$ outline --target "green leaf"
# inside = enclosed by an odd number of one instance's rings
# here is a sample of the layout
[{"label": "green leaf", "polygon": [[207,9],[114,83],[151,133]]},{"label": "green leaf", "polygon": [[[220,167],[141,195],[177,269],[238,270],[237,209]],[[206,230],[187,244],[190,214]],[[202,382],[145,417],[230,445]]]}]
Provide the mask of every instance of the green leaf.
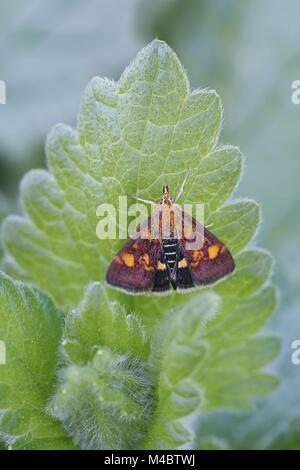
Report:
[{"label": "green leaf", "polygon": [[185,421],[193,412],[201,410],[205,397],[203,388],[196,378],[197,371],[201,369],[208,351],[207,343],[202,336],[204,324],[211,319],[218,309],[218,297],[211,294],[203,294],[195,302],[194,309],[190,304],[188,308],[179,309],[168,316],[163,328],[159,335],[156,347],[160,349],[159,364],[160,371],[158,379],[157,403],[156,407],[145,444],[145,448],[152,449],[176,449],[183,446],[191,448],[194,436],[190,425],[185,425]]},{"label": "green leaf", "polygon": [[50,404],[49,409],[53,416],[59,419],[66,430],[73,438],[74,442],[84,449],[121,449],[136,448],[141,440],[148,421],[151,404],[150,374],[146,362],[149,355],[149,344],[139,318],[133,315],[127,315],[119,303],[109,301],[106,291],[99,283],[90,285],[78,309],[69,312],[63,344],[63,350],[67,363],[65,368],[60,371],[61,384]]},{"label": "green leaf", "polygon": [[[7,268],[46,291],[67,314],[62,348],[64,365],[59,372],[60,382],[48,408],[72,437],[75,444],[85,449],[148,448],[193,448],[197,442],[205,446],[195,434],[200,416],[212,410],[230,408],[248,411],[254,409],[254,398],[268,394],[279,381],[265,369],[278,352],[278,338],[257,336],[273,312],[275,305],[275,290],[270,283],[271,257],[263,250],[245,249],[256,233],[260,218],[258,205],[250,200],[230,201],[240,179],[243,159],[238,147],[217,145],[223,116],[219,94],[211,90],[191,91],[185,72],[173,51],[163,42],[155,40],[140,52],[117,82],[95,77],[88,86],[83,98],[76,131],[64,125],[55,126],[49,134],[46,147],[48,171],[34,170],[25,176],[21,185],[22,217],[7,217],[3,229]],[[112,203],[116,208],[119,195],[129,192],[147,199],[159,200],[162,185],[167,183],[175,196],[188,169],[192,170],[180,202],[202,202],[205,207],[206,223],[212,224],[211,230],[227,245],[236,258],[236,272],[215,286],[185,294],[172,293],[168,296],[130,296],[102,285],[108,264],[125,240],[98,240],[96,234],[97,219],[96,211],[99,203]],[[224,446],[212,434],[206,441],[208,446]]]},{"label": "green leaf", "polygon": [[160,370],[158,382],[158,401],[145,444],[145,448],[154,449],[195,448],[197,425],[197,417],[209,410],[224,408],[231,408],[245,411],[254,410],[253,397],[268,395],[278,384],[278,378],[261,370],[278,355],[280,344],[279,338],[265,337],[256,338],[255,334],[259,331],[273,311],[275,301],[273,288],[266,288],[258,294],[239,300],[226,299],[222,300],[215,294],[205,293],[193,299],[182,307],[172,312],[167,319],[157,347],[161,349]]},{"label": "green leaf", "polygon": [[245,247],[246,247],[255,235],[260,219],[259,205],[255,202],[250,200],[243,200],[224,206],[215,212],[210,214],[207,220],[207,224],[212,225],[211,229],[215,235],[223,241],[230,249],[234,255],[240,252]]},{"label": "green leaf", "polygon": [[[10,206],[9,202],[5,196],[0,192],[0,232],[1,230],[1,225],[4,218],[8,215],[9,211],[9,206]],[[2,240],[0,237],[0,270],[1,268],[3,253]]]},{"label": "green leaf", "polygon": [[207,400],[206,409],[221,407],[238,408],[245,411],[255,409],[250,399],[254,396],[263,396],[271,392],[278,383],[278,379],[268,373],[260,373],[257,369],[264,367],[278,354],[280,343],[278,338],[251,339],[260,330],[274,310],[275,302],[274,289],[270,286],[251,298],[239,301],[234,305],[232,300],[224,300],[218,316],[218,323],[215,318],[208,326],[205,338],[209,341],[213,354],[209,357],[205,366],[200,369],[199,380],[204,380],[207,384]]},{"label": "green leaf", "polygon": [[104,345],[113,350],[117,350],[121,354],[131,354],[131,358],[136,357],[142,360],[146,360],[149,354],[149,344],[139,318],[131,314],[127,315],[125,309],[116,301],[110,301],[107,294],[107,290],[99,283],[95,283],[89,286],[79,308],[69,313],[66,320],[65,337],[63,341],[64,349],[70,361],[77,364],[84,364],[90,357],[95,346]]},{"label": "green leaf", "polygon": [[[282,355],[273,368],[282,376],[283,382],[279,390],[260,402],[256,413],[243,416],[238,423],[237,414],[233,413],[234,420],[224,425],[222,435],[235,448],[267,448],[274,437],[280,436],[277,444],[284,446],[287,441],[284,436],[293,428],[298,407],[300,380],[299,369],[290,363],[291,342],[299,328],[299,309],[300,261],[299,242],[300,218],[296,216],[300,205],[298,178],[300,171],[300,160],[298,156],[298,129],[299,106],[294,106],[286,98],[286,89],[281,83],[288,83],[289,90],[298,72],[299,43],[295,44],[293,31],[297,28],[299,1],[291,0],[288,4],[288,8],[282,9],[279,2],[273,2],[273,8],[269,9],[270,3],[257,0],[250,2],[229,1],[225,3],[220,0],[215,2],[192,0],[187,9],[185,3],[177,0],[153,1],[143,0],[139,6],[140,13],[136,23],[144,39],[155,36],[165,39],[175,50],[180,51],[180,56],[187,68],[192,84],[213,84],[225,101],[226,119],[222,135],[225,141],[238,142],[247,157],[247,168],[240,193],[257,198],[263,207],[264,224],[258,240],[276,256],[275,274],[280,291],[280,306],[275,317],[265,328],[284,336]],[[212,423],[209,432],[220,430],[227,417],[221,417],[217,424]],[[249,67],[249,63],[263,64],[267,57],[268,67]],[[272,31],[267,40],[264,19],[268,16],[268,30]],[[281,80],[273,80],[274,70],[280,70]],[[195,61],[195,50],[201,59]]]},{"label": "green leaf", "polygon": [[55,369],[57,365],[58,356],[57,352],[62,332],[61,318],[52,302],[35,290],[20,283],[15,283],[6,275],[0,272],[0,338],[5,344],[6,364],[0,364],[0,407],[1,413],[0,424],[1,436],[12,449],[72,449],[73,445],[58,422],[54,420],[46,414],[45,407],[55,384]]},{"label": "green leaf", "polygon": [[[7,269],[15,275],[32,281],[44,291],[50,294],[65,311],[77,305],[81,299],[86,283],[103,279],[109,262],[125,240],[98,240],[96,234],[97,219],[96,214],[97,206],[102,202],[117,204],[117,196],[130,192],[148,199],[159,200],[162,184],[168,183],[173,194],[177,193],[188,168],[193,170],[188,180],[181,202],[203,202],[213,219],[214,213],[233,192],[239,180],[242,160],[239,150],[231,146],[217,147],[222,118],[222,107],[218,94],[211,90],[190,91],[186,74],[175,54],[165,43],[155,40],[139,53],[117,83],[97,77],[91,81],[83,97],[77,131],[60,124],[49,133],[46,149],[49,171],[33,170],[26,175],[21,186],[24,215],[20,217],[9,217],[4,224],[3,236],[7,254]],[[230,215],[222,222],[222,212],[216,216],[215,223],[223,226],[223,235],[232,241],[236,250],[246,244],[255,232],[256,217],[238,243],[235,239],[242,233],[250,203],[241,201],[236,211],[235,224],[227,226]]]},{"label": "green leaf", "polygon": [[229,296],[233,298],[239,298],[248,296],[258,290],[268,280],[272,266],[273,260],[270,254],[265,251],[256,249],[254,250],[245,251],[238,255],[235,260],[236,264],[236,269],[234,273],[215,288],[218,293],[225,297]]}]

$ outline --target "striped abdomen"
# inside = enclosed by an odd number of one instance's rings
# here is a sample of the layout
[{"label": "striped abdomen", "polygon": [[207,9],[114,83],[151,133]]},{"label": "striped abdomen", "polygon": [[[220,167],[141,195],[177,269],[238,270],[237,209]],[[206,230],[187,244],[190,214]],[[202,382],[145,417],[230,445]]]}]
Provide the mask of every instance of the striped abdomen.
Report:
[{"label": "striped abdomen", "polygon": [[167,239],[162,242],[165,259],[168,265],[169,269],[171,273],[176,265],[177,260],[177,256],[178,240],[173,238],[171,239]]}]

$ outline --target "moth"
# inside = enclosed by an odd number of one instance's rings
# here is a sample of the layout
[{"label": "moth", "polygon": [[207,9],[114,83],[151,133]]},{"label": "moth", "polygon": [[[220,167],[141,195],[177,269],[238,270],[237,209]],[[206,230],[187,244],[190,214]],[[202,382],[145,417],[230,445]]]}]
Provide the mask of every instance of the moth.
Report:
[{"label": "moth", "polygon": [[107,271],[106,280],[109,285],[132,294],[152,293],[157,294],[169,293],[172,288],[182,292],[214,283],[232,272],[235,266],[233,257],[227,247],[215,236],[195,219],[182,210],[176,202],[183,190],[185,179],[174,202],[170,197],[168,186],[164,186],[159,205],[128,194],[140,201],[155,205],[153,212],[113,259]]}]

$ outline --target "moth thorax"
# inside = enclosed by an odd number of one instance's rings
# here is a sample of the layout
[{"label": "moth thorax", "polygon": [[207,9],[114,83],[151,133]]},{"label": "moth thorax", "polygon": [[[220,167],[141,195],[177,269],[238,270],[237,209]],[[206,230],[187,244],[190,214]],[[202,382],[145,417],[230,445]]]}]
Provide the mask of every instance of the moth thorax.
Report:
[{"label": "moth thorax", "polygon": [[166,239],[173,238],[174,236],[175,224],[175,216],[172,203],[169,204],[165,205],[164,205],[161,211],[160,224],[161,238]]}]

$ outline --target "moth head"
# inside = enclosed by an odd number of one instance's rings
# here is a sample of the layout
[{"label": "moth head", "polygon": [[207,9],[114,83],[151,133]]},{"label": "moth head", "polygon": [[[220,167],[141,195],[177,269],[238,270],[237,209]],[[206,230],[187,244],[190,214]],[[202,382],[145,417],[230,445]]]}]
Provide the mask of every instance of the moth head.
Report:
[{"label": "moth head", "polygon": [[168,205],[172,204],[172,201],[169,194],[169,190],[168,186],[164,185],[163,187],[162,194],[161,203],[164,204],[168,204]]}]

